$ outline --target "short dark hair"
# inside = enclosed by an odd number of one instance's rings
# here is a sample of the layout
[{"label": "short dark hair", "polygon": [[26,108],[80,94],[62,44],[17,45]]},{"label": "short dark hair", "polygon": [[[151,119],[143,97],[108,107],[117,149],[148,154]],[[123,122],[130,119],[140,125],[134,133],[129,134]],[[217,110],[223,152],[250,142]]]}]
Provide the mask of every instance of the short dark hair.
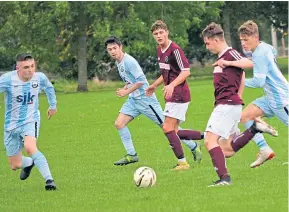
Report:
[{"label": "short dark hair", "polygon": [[16,61],[19,62],[33,59],[35,58],[31,55],[33,54],[27,53],[21,53],[17,55],[16,56]]},{"label": "short dark hair", "polygon": [[202,32],[202,37],[205,38],[205,37],[209,38],[218,37],[222,39],[224,39],[224,32],[221,26],[220,25],[213,22],[206,26],[206,27]]},{"label": "short dark hair", "polygon": [[112,36],[108,37],[105,41],[105,46],[106,48],[108,44],[112,44],[115,43],[120,46],[122,45],[122,43],[119,38],[118,38],[115,36]]}]

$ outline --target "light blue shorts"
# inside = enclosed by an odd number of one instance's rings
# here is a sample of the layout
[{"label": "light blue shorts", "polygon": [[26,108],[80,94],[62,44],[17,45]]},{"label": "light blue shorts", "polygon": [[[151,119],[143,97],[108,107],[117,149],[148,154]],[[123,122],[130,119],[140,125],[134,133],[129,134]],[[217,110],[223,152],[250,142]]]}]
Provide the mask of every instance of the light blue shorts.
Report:
[{"label": "light blue shorts", "polygon": [[164,120],[163,111],[160,104],[157,99],[153,98],[146,97],[141,99],[128,98],[126,102],[125,102],[119,112],[130,116],[134,118],[142,114],[149,118],[151,120],[158,125],[162,125]]},{"label": "light blue shorts", "polygon": [[264,113],[266,117],[270,118],[275,116],[280,120],[287,126],[288,126],[288,105],[284,107],[278,108],[274,108],[270,106],[269,102],[265,96],[262,97],[260,97],[251,103],[259,107]]},{"label": "light blue shorts", "polygon": [[7,156],[14,156],[21,152],[24,146],[24,137],[27,136],[33,136],[38,139],[39,133],[40,122],[31,122],[9,131],[4,130],[4,144],[6,151]]}]

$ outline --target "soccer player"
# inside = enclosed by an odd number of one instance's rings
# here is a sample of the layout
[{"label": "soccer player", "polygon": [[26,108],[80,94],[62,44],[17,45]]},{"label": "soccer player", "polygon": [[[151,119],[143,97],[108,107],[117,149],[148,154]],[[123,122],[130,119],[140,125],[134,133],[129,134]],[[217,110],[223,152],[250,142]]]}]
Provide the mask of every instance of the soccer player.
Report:
[{"label": "soccer player", "polygon": [[[214,94],[215,96],[215,107],[210,117],[206,128],[205,141],[205,145],[212,159],[213,165],[220,179],[209,186],[231,185],[231,179],[227,170],[224,154],[219,144],[220,138],[228,139],[235,134],[238,133],[238,124],[241,117],[243,101],[240,97],[239,91],[243,75],[243,70],[237,67],[229,66],[222,68],[219,66],[215,66],[213,73],[214,77],[213,82],[215,90]],[[202,36],[207,49],[212,53],[218,55],[218,60],[222,59],[230,61],[239,61],[248,60],[247,58],[243,58],[236,50],[228,46],[224,38],[224,33],[220,25],[211,22],[202,32]],[[238,136],[234,138],[230,145],[234,152],[238,152],[242,148],[253,138],[256,133],[261,132],[265,132],[270,134],[274,134],[273,129],[264,123],[256,120],[251,127]]]},{"label": "soccer player", "polygon": [[[288,82],[279,69],[276,60],[277,51],[269,44],[259,41],[258,25],[252,21],[247,21],[238,30],[243,49],[248,52],[252,51],[252,57],[253,63],[249,60],[244,60],[238,63],[234,63],[225,60],[219,61],[219,65],[223,66],[235,66],[243,68],[246,67],[253,67],[253,79],[245,79],[245,87],[256,88],[260,87],[264,89],[265,95],[257,99],[247,106],[242,113],[241,121],[247,129],[252,125],[253,121],[256,117],[261,117],[265,116],[269,118],[275,116],[287,126],[288,126]],[[260,149],[257,159],[250,166],[253,168],[261,165],[266,161],[271,159],[276,155],[267,143],[263,135],[258,132],[253,139]]]},{"label": "soccer player", "polygon": [[[49,120],[57,111],[56,108],[56,98],[54,88],[46,76],[40,72],[35,72],[36,68],[35,60],[31,54],[21,53],[16,56],[16,70],[6,73],[0,77],[0,92],[5,92],[5,110],[4,143],[10,166],[13,171],[22,168],[20,179],[24,180],[28,178],[34,165],[39,171],[46,182],[45,189],[48,190],[56,190],[56,185],[52,176],[45,156],[38,150],[36,141],[39,135],[40,121],[40,113],[38,109],[39,104],[39,100],[38,96],[41,90],[44,90],[48,98],[48,101],[50,106],[47,112]],[[23,156],[22,151],[23,147],[29,156],[30,157]]]},{"label": "soccer player", "polygon": [[151,85],[146,90],[146,94],[149,96],[153,95],[154,91],[160,84],[164,83],[165,87],[163,88],[165,100],[166,102],[164,112],[165,119],[163,126],[163,130],[173,150],[175,155],[178,159],[178,163],[174,169],[177,170],[188,169],[189,165],[186,160],[181,144],[180,139],[194,138],[194,140],[199,140],[203,138],[203,134],[197,131],[189,130],[179,130],[178,132],[179,123],[185,121],[185,116],[190,100],[190,92],[188,84],[186,80],[190,73],[190,67],[187,59],[184,54],[183,50],[175,43],[168,38],[169,31],[166,24],[159,20],[152,25],[151,30],[154,38],[158,44],[157,52],[159,67],[160,65],[161,76]]},{"label": "soccer player", "polygon": [[[123,51],[121,41],[116,37],[113,36],[108,38],[105,42],[106,49],[110,56],[115,59],[119,74],[122,79],[126,84],[123,88],[119,88],[116,92],[117,96],[122,97],[129,96],[127,100],[123,105],[115,122],[115,126],[118,131],[127,154],[122,158],[114,163],[116,165],[126,165],[131,163],[138,162],[139,159],[133,144],[131,135],[127,125],[131,121],[138,116],[142,114],[144,115],[161,127],[163,124],[164,119],[161,106],[156,97],[155,94],[149,97],[145,95],[145,90],[149,84],[138,62],[131,56]],[[196,161],[200,163],[201,155],[200,146],[196,142],[188,140],[182,140],[191,150]]]}]

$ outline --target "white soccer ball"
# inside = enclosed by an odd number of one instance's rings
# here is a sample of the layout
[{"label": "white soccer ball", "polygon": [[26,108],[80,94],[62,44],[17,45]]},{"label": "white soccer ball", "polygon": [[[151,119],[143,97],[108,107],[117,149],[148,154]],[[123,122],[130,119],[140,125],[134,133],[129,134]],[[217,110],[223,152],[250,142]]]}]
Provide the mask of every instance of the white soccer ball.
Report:
[{"label": "white soccer ball", "polygon": [[141,167],[137,169],[134,174],[134,181],[136,186],[139,187],[145,188],[152,187],[156,182],[156,175],[153,169],[149,167]]}]

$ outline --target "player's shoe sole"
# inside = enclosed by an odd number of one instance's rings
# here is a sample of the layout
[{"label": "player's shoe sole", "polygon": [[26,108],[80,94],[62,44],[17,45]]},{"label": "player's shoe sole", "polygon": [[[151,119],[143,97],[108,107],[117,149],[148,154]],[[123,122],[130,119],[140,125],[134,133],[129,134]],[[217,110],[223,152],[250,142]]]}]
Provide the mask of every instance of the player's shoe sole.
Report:
[{"label": "player's shoe sole", "polygon": [[214,183],[208,186],[209,187],[215,187],[224,186],[228,186],[232,185],[232,182],[230,177],[229,176],[224,179],[221,179],[217,181],[213,182]]},{"label": "player's shoe sole", "polygon": [[49,191],[52,190],[56,190],[57,188],[55,182],[52,180],[48,180],[46,181],[45,190]]},{"label": "player's shoe sole", "polygon": [[262,165],[265,162],[274,158],[275,157],[275,153],[273,151],[269,153],[268,154],[260,152],[258,154],[256,161],[253,162],[250,166],[251,168],[255,168]]}]

